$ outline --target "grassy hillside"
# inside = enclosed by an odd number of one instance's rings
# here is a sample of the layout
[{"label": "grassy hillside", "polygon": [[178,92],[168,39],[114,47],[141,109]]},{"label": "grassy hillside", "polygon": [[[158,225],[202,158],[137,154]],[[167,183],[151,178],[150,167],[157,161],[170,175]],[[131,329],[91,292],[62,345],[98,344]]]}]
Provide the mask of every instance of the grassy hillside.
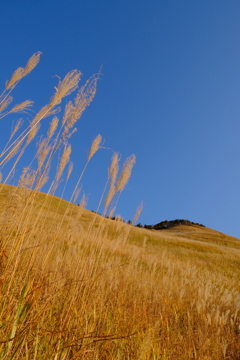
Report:
[{"label": "grassy hillside", "polygon": [[1,293],[0,359],[170,359],[240,359],[240,288],[239,284],[240,266],[240,240],[204,227],[181,225],[161,231],[137,228],[119,221],[110,220],[53,196],[0,184]]}]

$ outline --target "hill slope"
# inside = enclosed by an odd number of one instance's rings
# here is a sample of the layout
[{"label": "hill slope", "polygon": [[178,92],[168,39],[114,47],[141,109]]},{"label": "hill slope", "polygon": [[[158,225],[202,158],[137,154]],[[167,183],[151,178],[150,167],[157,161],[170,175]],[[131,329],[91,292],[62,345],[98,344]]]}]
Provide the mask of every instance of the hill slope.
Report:
[{"label": "hill slope", "polygon": [[119,221],[110,220],[53,196],[8,186],[0,186],[1,293],[3,300],[0,307],[3,321],[0,330],[0,358],[61,359],[237,359],[240,352],[240,319],[238,313],[240,306],[240,240],[208,228],[196,225],[181,225],[161,231],[138,228]]},{"label": "hill slope", "polygon": [[[175,258],[193,262],[212,270],[216,270],[227,276],[240,278],[240,240],[212,229],[196,225],[179,225],[163,230],[152,230],[134,227],[123,223],[118,223],[118,227],[124,229],[129,232],[128,239],[128,243],[137,246],[141,249],[144,243],[145,251],[149,253],[160,254],[164,251]],[[86,209],[81,209],[77,206],[57,197],[40,193],[36,193],[32,206],[31,215],[28,226],[37,219],[38,226],[41,226],[43,231],[49,230],[61,222],[62,217],[67,209],[63,223],[63,229],[65,224],[74,223],[86,231],[91,222],[95,217],[95,222],[94,227],[98,227],[99,221],[103,222],[106,227],[105,232],[107,231],[109,240],[113,239],[115,235],[114,228],[117,222],[102,217]],[[11,206],[11,202],[15,203],[17,197],[22,197],[17,193],[18,189],[5,184],[0,193],[0,202],[1,200],[0,214],[8,211]],[[75,217],[81,212],[80,220],[77,223]],[[15,205],[14,212],[15,214],[18,210]],[[38,209],[43,213],[39,215]],[[15,195],[12,190],[16,191]],[[18,203],[18,207],[22,206]]]}]

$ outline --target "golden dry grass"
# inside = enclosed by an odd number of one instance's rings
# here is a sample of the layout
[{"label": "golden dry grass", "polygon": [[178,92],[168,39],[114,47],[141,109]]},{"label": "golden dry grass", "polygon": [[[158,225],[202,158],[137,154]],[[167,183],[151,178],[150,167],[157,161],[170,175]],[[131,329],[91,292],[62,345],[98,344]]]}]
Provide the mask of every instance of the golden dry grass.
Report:
[{"label": "golden dry grass", "polygon": [[[13,358],[22,359],[239,359],[240,318],[238,314],[240,309],[239,266],[239,240],[210,229],[197,226],[180,226],[167,230],[158,231],[135,228],[120,221],[112,221],[56,197],[5,185],[1,190],[1,237],[3,241],[1,269],[2,302],[1,309],[2,326],[0,330],[0,358],[7,359],[16,352]],[[14,220],[20,216],[22,226],[14,228]],[[6,234],[10,234],[6,243]]]}]

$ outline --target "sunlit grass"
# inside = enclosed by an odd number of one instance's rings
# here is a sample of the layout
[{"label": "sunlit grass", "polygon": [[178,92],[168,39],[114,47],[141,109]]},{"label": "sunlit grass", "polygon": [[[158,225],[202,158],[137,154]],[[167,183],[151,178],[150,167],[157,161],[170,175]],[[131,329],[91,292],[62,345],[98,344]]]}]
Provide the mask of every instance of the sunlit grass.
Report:
[{"label": "sunlit grass", "polygon": [[[2,264],[4,277],[2,296],[2,317],[7,320],[2,323],[3,353],[6,358],[16,350],[19,358],[25,358],[27,351],[31,360],[36,352],[36,359],[78,357],[83,359],[91,354],[92,358],[170,359],[176,356],[183,359],[195,358],[223,359],[228,357],[236,360],[239,352],[239,318],[240,298],[238,281],[239,275],[239,263],[234,249],[237,239],[225,236],[228,241],[225,255],[222,248],[219,254],[219,245],[209,239],[215,232],[205,227],[204,232],[207,241],[199,252],[199,244],[202,231],[191,227],[177,229],[182,238],[177,247],[178,237],[174,238],[174,230],[155,231],[142,229],[107,219],[58,198],[36,193],[24,241],[13,252],[11,266],[8,262],[8,248]],[[48,209],[47,218],[44,210],[32,232],[32,236],[28,238],[28,233],[39,209],[43,206]],[[6,187],[2,193],[2,201],[14,191],[22,191],[16,188]],[[188,240],[189,231],[194,231],[197,243]],[[59,230],[58,225],[65,213],[65,219]],[[7,346],[9,337],[12,337],[11,346]],[[234,277],[229,277],[229,272],[235,273]],[[81,215],[76,222],[78,210]],[[90,223],[95,219],[95,227]],[[18,257],[19,249],[22,255]],[[4,272],[6,265],[8,272]]]},{"label": "sunlit grass", "polygon": [[[240,358],[240,240],[209,229],[194,225],[188,226],[183,225],[160,231],[144,229],[125,224],[119,216],[115,221],[84,209],[85,198],[81,202],[81,206],[74,205],[79,190],[78,186],[90,159],[100,147],[100,135],[94,140],[72,196],[73,204],[53,195],[60,182],[62,174],[69,158],[70,148],[67,143],[77,116],[84,110],[84,106],[89,104],[96,89],[91,81],[82,87],[75,100],[76,109],[71,102],[67,104],[60,130],[56,129],[59,123],[54,117],[45,141],[38,143],[38,165],[36,170],[30,166],[24,169],[18,186],[0,185],[0,359],[44,359],[65,360],[72,359],[157,360],[161,359],[236,360]],[[124,164],[122,171],[117,180],[119,155],[114,152],[108,174],[106,187],[102,195],[104,215],[112,213],[118,200],[119,195],[127,183],[136,157],[130,156]],[[56,87],[56,93],[45,110],[55,115],[55,107],[68,92],[76,88],[80,73],[74,70]],[[55,178],[46,194],[37,191],[47,182],[50,163],[53,157],[59,150],[61,155]],[[17,164],[14,156],[24,155],[11,139],[2,154],[2,163],[13,160],[12,173]],[[36,135],[33,130],[45,114],[42,109],[26,132]],[[8,86],[14,87],[24,73],[24,68],[13,76]],[[18,139],[26,150],[28,140],[23,133]],[[2,96],[4,107],[9,105],[4,92]],[[92,83],[87,94],[83,92]],[[34,63],[40,58],[38,53]]]}]

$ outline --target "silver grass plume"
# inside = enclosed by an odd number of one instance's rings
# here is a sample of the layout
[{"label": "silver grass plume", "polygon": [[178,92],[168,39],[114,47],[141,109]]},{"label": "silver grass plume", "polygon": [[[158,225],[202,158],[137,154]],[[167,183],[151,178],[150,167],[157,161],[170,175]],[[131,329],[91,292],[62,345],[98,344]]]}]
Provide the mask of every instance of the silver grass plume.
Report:
[{"label": "silver grass plume", "polygon": [[132,170],[133,167],[136,162],[136,157],[133,153],[131,156],[126,159],[123,165],[122,171],[116,185],[116,192],[122,192],[130,178]]},{"label": "silver grass plume", "polygon": [[143,202],[141,202],[137,208],[135,215],[132,222],[133,224],[134,225],[135,225],[141,213],[144,206]]}]

